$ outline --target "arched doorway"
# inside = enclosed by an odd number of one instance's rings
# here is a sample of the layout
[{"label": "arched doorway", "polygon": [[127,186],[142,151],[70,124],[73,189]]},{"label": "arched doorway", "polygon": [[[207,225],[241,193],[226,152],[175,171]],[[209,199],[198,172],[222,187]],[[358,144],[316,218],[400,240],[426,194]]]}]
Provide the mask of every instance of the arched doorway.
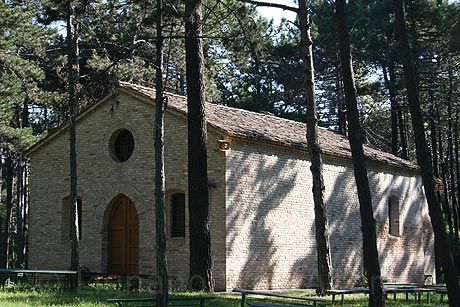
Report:
[{"label": "arched doorway", "polygon": [[135,206],[128,197],[121,195],[115,202],[109,215],[108,228],[109,232],[108,233],[108,272],[112,274],[139,274],[139,221],[137,212]]}]

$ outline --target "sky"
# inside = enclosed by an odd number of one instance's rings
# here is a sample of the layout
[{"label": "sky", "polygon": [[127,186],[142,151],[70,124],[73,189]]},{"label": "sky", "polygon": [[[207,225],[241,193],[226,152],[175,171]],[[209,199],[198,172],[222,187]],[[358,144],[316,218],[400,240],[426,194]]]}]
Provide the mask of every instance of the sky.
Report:
[{"label": "sky", "polygon": [[[275,23],[279,24],[280,21],[282,17],[286,17],[289,20],[295,20],[295,13],[290,11],[284,11],[278,8],[264,7],[259,7],[258,10],[261,15],[269,19],[273,18],[275,22]],[[272,3],[276,3],[297,7],[297,4],[292,0],[259,0],[262,1]],[[450,3],[456,3],[460,2],[460,0],[449,0]]]},{"label": "sky", "polygon": [[[279,24],[280,21],[283,16],[289,20],[295,20],[296,15],[294,12],[290,11],[286,11],[279,8],[265,7],[259,7],[258,10],[260,14],[268,19],[273,19],[275,23]],[[264,2],[276,3],[297,7],[297,5],[294,1],[290,0],[265,0]]]}]

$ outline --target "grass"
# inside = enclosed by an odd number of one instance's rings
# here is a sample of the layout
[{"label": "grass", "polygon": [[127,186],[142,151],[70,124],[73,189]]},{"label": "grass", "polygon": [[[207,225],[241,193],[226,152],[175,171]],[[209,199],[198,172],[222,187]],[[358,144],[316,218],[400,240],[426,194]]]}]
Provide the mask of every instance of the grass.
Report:
[{"label": "grass", "polygon": [[[14,287],[7,287],[4,291],[0,291],[0,306],[5,307],[44,307],[57,306],[80,307],[117,307],[112,303],[110,304],[106,302],[106,298],[145,297],[152,296],[152,292],[123,292],[105,289],[99,289],[83,290],[79,292],[67,292],[57,289],[37,289],[16,286]],[[413,297],[406,301],[404,295],[399,294],[395,301],[391,294],[387,300],[386,307],[413,307],[417,306],[430,307],[447,307],[446,297],[441,305],[440,300],[440,294],[432,294],[431,304],[426,303],[426,293],[422,297],[422,303],[417,302]],[[231,294],[211,294],[206,296],[213,296],[216,298],[206,302],[206,307],[240,307],[241,295]],[[351,307],[362,307],[367,306],[367,296],[358,294],[356,295],[346,295],[344,306]],[[173,292],[172,295],[177,296],[184,296],[203,295],[203,293]],[[326,306],[340,306],[340,297],[338,296],[333,304],[330,297],[326,298],[328,301]],[[289,291],[290,295],[305,295],[306,291]],[[314,296],[314,291],[308,291],[308,295]],[[283,301],[286,304],[294,304],[291,302]],[[248,300],[252,300],[250,296]]]}]

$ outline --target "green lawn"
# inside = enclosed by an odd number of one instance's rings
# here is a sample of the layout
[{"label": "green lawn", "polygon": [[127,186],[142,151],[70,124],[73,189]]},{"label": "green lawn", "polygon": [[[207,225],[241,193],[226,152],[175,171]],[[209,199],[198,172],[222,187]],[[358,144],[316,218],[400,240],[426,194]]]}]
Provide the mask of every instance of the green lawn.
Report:
[{"label": "green lawn", "polygon": [[[89,307],[116,307],[116,304],[109,304],[105,301],[107,298],[128,297],[149,297],[149,292],[124,292],[109,290],[84,290],[79,293],[71,293],[58,290],[42,290],[38,291],[27,289],[14,289],[10,288],[0,292],[0,306],[5,307],[43,307],[56,306]],[[440,300],[440,295],[436,294],[432,295],[431,304],[426,304],[426,293],[422,297],[421,304],[412,298],[408,302],[401,293],[395,301],[392,295],[387,299],[387,307],[425,306],[430,307],[447,306],[446,297],[441,305]],[[207,302],[205,307],[240,307],[240,295],[230,294],[210,294],[216,298]],[[357,307],[362,307],[367,306],[366,296],[362,295],[346,295],[344,306]],[[179,296],[192,295],[203,295],[183,292],[175,292],[171,295]],[[331,303],[331,297],[327,297],[328,301],[327,306],[340,306],[340,302]],[[305,291],[293,291],[289,294],[296,295],[305,295]],[[309,290],[308,294],[313,296],[313,292]]]}]

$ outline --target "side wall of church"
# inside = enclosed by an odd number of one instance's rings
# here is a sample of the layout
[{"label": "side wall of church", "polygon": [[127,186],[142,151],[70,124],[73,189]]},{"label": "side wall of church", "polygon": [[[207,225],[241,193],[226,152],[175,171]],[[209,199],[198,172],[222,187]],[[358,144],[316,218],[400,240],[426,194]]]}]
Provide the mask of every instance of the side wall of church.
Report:
[{"label": "side wall of church", "polygon": [[[227,157],[227,290],[233,287],[269,289],[304,288],[317,286],[317,259],[315,241],[314,210],[310,164],[307,153],[302,151],[287,151],[278,147],[234,139]],[[373,164],[368,166],[382,271],[382,278],[392,282],[424,282],[424,275],[434,275],[434,257],[432,233],[420,177],[408,170],[405,175],[391,168]],[[324,169],[325,191],[325,202],[327,206],[334,282],[338,286],[354,286],[363,275],[362,240],[359,205],[351,163],[345,160],[335,160],[325,157]],[[397,197],[399,206],[400,236],[389,235],[389,197]]]},{"label": "side wall of church", "polygon": [[[135,205],[139,218],[139,273],[144,274],[156,274],[155,258],[154,173],[154,105],[122,93],[114,101],[106,100],[77,121],[78,196],[82,201],[82,237],[80,243],[80,263],[94,272],[106,272],[108,264],[108,218],[113,200],[120,194],[126,195]],[[40,269],[68,269],[70,265],[69,218],[69,205],[68,198],[70,194],[68,129],[57,135],[31,154],[29,249],[29,267]],[[188,280],[189,247],[187,226],[184,238],[171,238],[170,204],[168,196],[177,191],[187,194],[187,132],[185,115],[172,111],[165,114],[165,163],[167,202],[167,231],[169,272],[173,287],[186,287]],[[213,186],[211,190],[211,226],[216,285],[217,290],[225,288],[225,155],[217,150],[220,134],[209,132],[209,179]],[[134,150],[132,155],[126,162],[118,162],[113,159],[110,144],[111,136],[120,129],[128,129],[134,137]],[[186,227],[188,224],[188,210],[186,206]]]}]

